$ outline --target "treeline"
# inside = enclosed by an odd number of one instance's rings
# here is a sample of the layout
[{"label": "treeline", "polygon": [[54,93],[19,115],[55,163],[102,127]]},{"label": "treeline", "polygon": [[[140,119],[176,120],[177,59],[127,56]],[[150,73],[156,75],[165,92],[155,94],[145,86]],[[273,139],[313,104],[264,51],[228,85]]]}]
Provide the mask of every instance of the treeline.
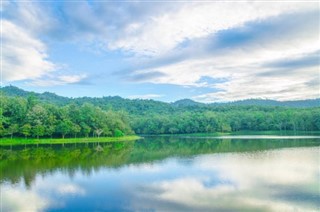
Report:
[{"label": "treeline", "polygon": [[200,111],[196,109],[190,109],[184,112],[178,112],[167,114],[151,114],[148,116],[136,116],[133,120],[132,127],[137,134],[165,134],[194,133],[233,132],[246,130],[261,131],[320,131],[320,108],[298,109],[275,107],[264,107],[250,106],[242,107],[238,106],[236,107],[229,107],[218,110],[205,110]]},{"label": "treeline", "polygon": [[89,137],[111,136],[118,137],[134,133],[129,125],[128,115],[123,112],[118,112],[110,110],[106,111],[89,103],[85,103],[81,105],[71,104],[60,107],[54,104],[39,102],[37,98],[33,96],[29,96],[28,98],[16,97],[9,97],[2,95],[0,99],[0,137],[8,136],[12,138],[14,136],[34,137],[38,138],[43,137]]},{"label": "treeline", "polygon": [[27,97],[13,97],[2,94],[0,112],[0,137],[6,137],[20,136],[23,137],[80,137],[119,136],[137,133],[138,134],[170,134],[193,133],[234,132],[245,130],[262,131],[278,131],[282,132],[291,131],[320,131],[320,107],[302,108],[277,107],[273,106],[236,106],[228,105],[224,106],[184,104],[180,105],[171,104],[149,100],[127,100],[119,97],[107,98],[90,98],[86,97],[82,98],[70,99],[64,104],[47,101],[41,101],[32,95]]}]

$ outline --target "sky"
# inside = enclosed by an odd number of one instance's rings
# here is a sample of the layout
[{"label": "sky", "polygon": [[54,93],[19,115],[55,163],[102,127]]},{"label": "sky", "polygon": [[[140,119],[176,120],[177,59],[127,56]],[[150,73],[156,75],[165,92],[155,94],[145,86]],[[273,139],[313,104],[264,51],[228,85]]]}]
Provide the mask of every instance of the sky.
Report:
[{"label": "sky", "polygon": [[64,96],[73,97],[86,96],[97,97],[117,95],[126,98],[151,99],[170,102],[186,98],[201,102],[222,102],[256,98],[261,99],[272,99],[281,101],[319,98],[320,88],[319,58],[320,48],[319,27],[320,23],[320,6],[318,1],[164,1],[156,0],[134,1],[75,1],[11,1],[3,0],[1,4],[1,78],[2,86],[13,85],[29,91],[41,92],[48,91]]}]

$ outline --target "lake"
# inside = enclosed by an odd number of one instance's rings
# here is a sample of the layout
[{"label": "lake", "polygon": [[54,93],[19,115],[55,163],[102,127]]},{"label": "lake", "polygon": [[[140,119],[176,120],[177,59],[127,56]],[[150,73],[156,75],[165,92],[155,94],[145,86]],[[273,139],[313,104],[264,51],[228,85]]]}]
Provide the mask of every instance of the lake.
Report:
[{"label": "lake", "polygon": [[315,136],[311,137],[304,136],[294,137],[264,136],[260,137],[248,136],[215,138],[197,137],[175,137],[165,136],[161,137],[151,136],[137,141],[110,143],[100,143],[52,145],[0,147],[1,211],[160,211],[318,211],[320,207],[320,173],[319,169],[320,157],[320,137]]}]

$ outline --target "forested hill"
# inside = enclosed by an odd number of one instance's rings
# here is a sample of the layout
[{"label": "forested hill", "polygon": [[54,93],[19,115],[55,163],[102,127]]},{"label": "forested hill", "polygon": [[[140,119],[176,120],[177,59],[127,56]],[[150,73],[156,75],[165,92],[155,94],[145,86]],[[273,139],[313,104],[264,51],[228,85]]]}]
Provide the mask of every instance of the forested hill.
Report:
[{"label": "forested hill", "polygon": [[105,108],[107,104],[110,107],[120,109],[124,109],[128,111],[132,111],[132,108],[128,108],[128,105],[132,106],[141,107],[155,107],[155,109],[159,108],[159,107],[168,109],[172,106],[177,107],[208,107],[231,106],[274,106],[299,108],[316,107],[320,107],[320,98],[315,99],[292,101],[279,101],[264,99],[250,99],[231,102],[219,103],[212,103],[208,104],[202,103],[197,102],[190,99],[184,99],[171,103],[167,103],[158,101],[150,100],[145,100],[139,99],[133,100],[122,98],[118,96],[111,97],[111,96],[99,98],[85,97],[75,98],[71,98],[60,96],[50,92],[38,93],[26,91],[14,86],[8,86],[1,88],[5,95],[10,96],[23,97],[27,97],[33,95],[39,99],[40,101],[60,105],[65,105],[74,102],[80,104],[87,102],[89,102],[95,105],[99,106],[103,105]]},{"label": "forested hill", "polygon": [[7,86],[0,89],[6,96],[17,97],[22,97],[26,98],[30,96],[33,96],[40,100],[40,101],[45,102],[51,103],[59,105],[64,105],[70,103],[72,99],[71,98],[59,96],[53,93],[48,92],[40,93],[33,92],[27,91],[24,90],[14,86]]},{"label": "forested hill", "polygon": [[320,131],[320,114],[319,99],[295,102],[281,102],[281,105],[292,107],[278,107],[279,102],[266,100],[246,100],[237,102],[225,103],[205,104],[186,99],[171,103],[167,103],[151,100],[133,100],[116,97],[88,98],[90,97],[74,98],[63,97],[50,93],[40,94],[26,91],[10,86],[2,89],[0,112],[0,137],[28,136],[39,137],[100,136],[120,136],[124,134],[169,134],[192,133],[234,132],[243,130],[266,131],[301,131]]}]

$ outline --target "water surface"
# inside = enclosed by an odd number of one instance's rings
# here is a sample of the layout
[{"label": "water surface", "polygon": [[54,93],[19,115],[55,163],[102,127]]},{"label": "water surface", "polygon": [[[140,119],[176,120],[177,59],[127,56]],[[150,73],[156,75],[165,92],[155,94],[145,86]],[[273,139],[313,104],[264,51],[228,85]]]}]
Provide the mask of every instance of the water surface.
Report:
[{"label": "water surface", "polygon": [[0,147],[0,163],[1,203],[2,211],[236,211],[318,211],[320,206],[319,162],[320,139],[316,137],[278,138],[265,137],[259,138],[241,137],[217,139],[213,138],[145,137],[145,139],[133,142],[125,142],[98,144],[83,144],[28,146]]}]

